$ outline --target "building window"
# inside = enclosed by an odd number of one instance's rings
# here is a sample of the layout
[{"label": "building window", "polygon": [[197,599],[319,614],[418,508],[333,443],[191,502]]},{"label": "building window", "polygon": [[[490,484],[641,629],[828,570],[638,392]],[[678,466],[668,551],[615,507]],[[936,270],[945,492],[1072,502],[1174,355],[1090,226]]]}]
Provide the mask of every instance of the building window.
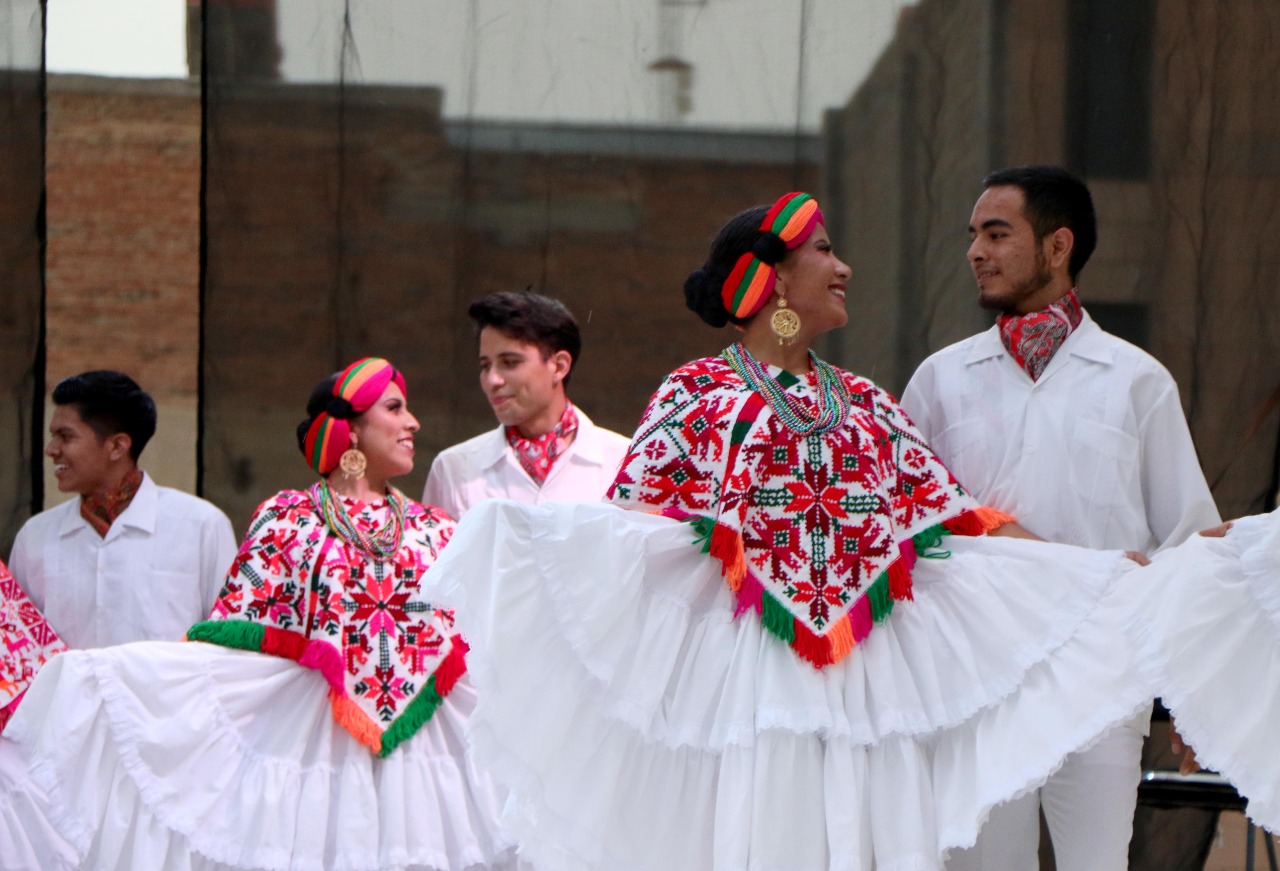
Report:
[{"label": "building window", "polygon": [[1149,177],[1151,158],[1151,111],[1153,83],[1153,46],[1156,0],[1074,0],[1068,3],[1068,31],[1066,131],[1067,157],[1072,168],[1086,177],[1139,180]]}]

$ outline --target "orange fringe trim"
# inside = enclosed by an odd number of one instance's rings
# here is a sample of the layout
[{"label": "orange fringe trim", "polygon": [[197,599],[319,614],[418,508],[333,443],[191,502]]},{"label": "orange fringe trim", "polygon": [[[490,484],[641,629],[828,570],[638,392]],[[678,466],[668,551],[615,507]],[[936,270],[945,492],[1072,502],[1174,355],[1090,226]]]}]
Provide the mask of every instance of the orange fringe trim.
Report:
[{"label": "orange fringe trim", "polygon": [[358,741],[368,747],[375,753],[380,753],[382,744],[382,732],[360,709],[356,703],[335,690],[330,690],[329,696],[333,718]]},{"label": "orange fringe trim", "polygon": [[839,662],[851,651],[855,642],[851,621],[846,613],[836,624],[825,637],[829,646],[830,662]]},{"label": "orange fringe trim", "polygon": [[981,523],[985,532],[991,532],[1008,523],[1016,522],[1017,517],[987,506],[980,506],[972,510],[974,514]]}]

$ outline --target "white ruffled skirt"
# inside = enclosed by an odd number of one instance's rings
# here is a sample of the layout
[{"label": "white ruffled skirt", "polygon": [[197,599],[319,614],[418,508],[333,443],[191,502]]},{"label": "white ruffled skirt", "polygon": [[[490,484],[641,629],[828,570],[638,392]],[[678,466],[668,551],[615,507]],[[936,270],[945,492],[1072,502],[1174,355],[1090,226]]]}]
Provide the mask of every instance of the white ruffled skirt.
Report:
[{"label": "white ruffled skirt", "polygon": [[947,849],[971,845],[990,807],[1040,785],[1066,757],[1148,704],[1153,691],[1138,673],[1125,633],[1133,586],[1121,580],[1129,564],[1118,554],[1006,539],[949,537],[947,559],[920,559],[915,569],[915,602],[902,602],[846,659],[819,672],[765,630],[753,614],[733,620],[734,601],[713,560],[697,551],[687,524],[604,505],[562,503],[537,508],[496,501],[469,512],[427,580],[456,611],[472,647],[469,662],[480,700],[469,724],[477,760],[514,791],[505,819],[526,858],[538,868],[680,871],[902,871],[939,868]]},{"label": "white ruffled skirt", "polygon": [[216,869],[465,869],[513,866],[515,853],[497,821],[505,795],[468,761],[463,730],[476,696],[464,676],[425,726],[388,756],[379,759],[332,720],[324,677],[287,659],[200,643],[142,643],[58,655],[38,676],[0,742],[0,864],[6,869],[164,869],[168,871],[212,871]]},{"label": "white ruffled skirt", "polygon": [[1275,745],[1280,733],[1280,512],[1237,520],[1224,538],[1193,537],[1184,544],[1159,556],[1133,578],[1147,589],[1149,599],[1137,617],[1136,627],[1144,666],[1173,715],[1180,734],[1195,749],[1199,763],[1226,776],[1248,800],[1247,814],[1258,824],[1280,834],[1280,752]]}]

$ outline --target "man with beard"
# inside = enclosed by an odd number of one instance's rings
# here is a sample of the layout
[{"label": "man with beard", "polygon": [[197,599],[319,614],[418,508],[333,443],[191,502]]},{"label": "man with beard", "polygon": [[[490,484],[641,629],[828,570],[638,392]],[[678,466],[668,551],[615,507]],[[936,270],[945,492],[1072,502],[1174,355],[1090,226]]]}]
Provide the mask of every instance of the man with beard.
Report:
[{"label": "man with beard", "polygon": [[[978,285],[980,305],[998,313],[996,326],[931,355],[916,371],[901,402],[939,456],[980,502],[1011,514],[1029,531],[1051,541],[1093,548],[1127,550],[1136,562],[1220,521],[1198,462],[1174,380],[1152,356],[1101,329],[1079,304],[1077,280],[1096,244],[1096,222],[1091,196],[1083,182],[1058,167],[1026,165],[989,174],[971,215],[968,257]],[[1123,871],[1126,867],[1148,710],[1105,735],[1093,748],[1073,755],[1040,791],[995,809],[976,846],[950,860],[949,869],[1028,869],[1037,867],[1038,806],[1043,806],[1059,871]]]}]

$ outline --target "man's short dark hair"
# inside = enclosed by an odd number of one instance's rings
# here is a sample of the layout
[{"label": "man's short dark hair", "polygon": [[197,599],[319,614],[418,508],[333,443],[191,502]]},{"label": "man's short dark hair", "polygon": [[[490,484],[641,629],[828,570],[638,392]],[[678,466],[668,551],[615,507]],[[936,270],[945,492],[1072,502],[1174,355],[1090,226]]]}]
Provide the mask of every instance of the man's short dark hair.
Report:
[{"label": "man's short dark hair", "polygon": [[568,385],[569,377],[580,356],[582,343],[579,328],[571,312],[559,301],[530,291],[493,293],[471,303],[467,312],[475,324],[477,335],[484,327],[491,327],[516,340],[536,345],[540,350],[544,359],[559,351],[567,351],[571,359],[569,374],[564,377],[564,384]]},{"label": "man's short dark hair", "polygon": [[1074,243],[1068,266],[1071,279],[1075,281],[1096,247],[1097,235],[1095,211],[1090,193],[1084,182],[1061,167],[1045,165],[1028,165],[999,170],[988,175],[983,181],[984,189],[999,186],[1015,186],[1022,190],[1025,201],[1024,214],[1033,227],[1038,242],[1061,227],[1067,227],[1073,233]]},{"label": "man's short dark hair", "polygon": [[102,438],[123,432],[131,437],[130,455],[135,462],[155,432],[157,415],[154,401],[133,379],[123,373],[110,370],[95,370],[66,378],[57,384],[52,393],[53,402],[59,406],[73,405],[84,422]]}]

